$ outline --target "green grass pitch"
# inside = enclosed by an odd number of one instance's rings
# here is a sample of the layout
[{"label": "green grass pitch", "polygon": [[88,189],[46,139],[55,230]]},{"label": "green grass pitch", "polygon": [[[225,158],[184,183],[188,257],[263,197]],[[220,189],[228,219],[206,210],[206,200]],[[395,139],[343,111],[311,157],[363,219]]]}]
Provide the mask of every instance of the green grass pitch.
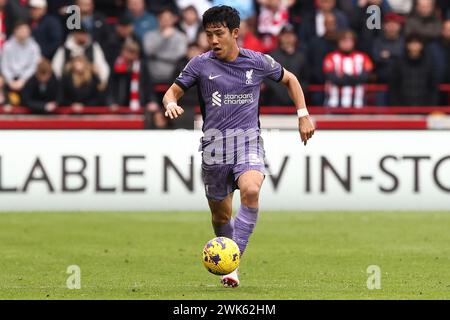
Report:
[{"label": "green grass pitch", "polygon": [[[209,274],[201,263],[202,247],[213,236],[209,214],[204,212],[146,213],[0,213],[0,299],[281,299],[450,299],[450,212],[351,212],[262,212],[257,226],[241,265],[241,287],[234,289],[220,287],[219,277]],[[67,269],[71,264],[81,267],[81,289],[69,290],[66,285]],[[369,265],[378,265],[381,269],[381,289],[369,290],[367,286]]]}]

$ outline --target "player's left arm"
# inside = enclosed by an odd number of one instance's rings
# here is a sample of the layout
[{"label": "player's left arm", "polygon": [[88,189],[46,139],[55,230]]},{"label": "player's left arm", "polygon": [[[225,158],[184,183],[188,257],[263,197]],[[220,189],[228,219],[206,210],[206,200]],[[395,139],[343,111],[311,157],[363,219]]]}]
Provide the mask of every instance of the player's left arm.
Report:
[{"label": "player's left arm", "polygon": [[299,120],[298,124],[299,126],[299,130],[302,142],[306,145],[308,140],[313,136],[315,129],[314,125],[311,119],[307,110],[306,103],[303,91],[299,81],[295,75],[287,70],[283,68],[284,72],[281,82],[287,87],[288,93],[296,108]]}]

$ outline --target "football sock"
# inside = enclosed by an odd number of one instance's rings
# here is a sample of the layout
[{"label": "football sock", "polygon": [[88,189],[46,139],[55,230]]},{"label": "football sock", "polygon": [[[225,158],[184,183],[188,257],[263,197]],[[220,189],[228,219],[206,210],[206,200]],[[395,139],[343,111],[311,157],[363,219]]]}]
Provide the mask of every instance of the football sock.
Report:
[{"label": "football sock", "polygon": [[226,224],[220,225],[214,225],[213,223],[213,228],[216,236],[219,237],[223,236],[228,238],[233,239],[233,227],[234,221],[232,217]]},{"label": "football sock", "polygon": [[255,227],[258,215],[258,208],[250,208],[245,206],[241,204],[235,219],[234,224],[234,235],[233,239],[237,244],[240,250],[241,255],[244,253],[250,237]]}]

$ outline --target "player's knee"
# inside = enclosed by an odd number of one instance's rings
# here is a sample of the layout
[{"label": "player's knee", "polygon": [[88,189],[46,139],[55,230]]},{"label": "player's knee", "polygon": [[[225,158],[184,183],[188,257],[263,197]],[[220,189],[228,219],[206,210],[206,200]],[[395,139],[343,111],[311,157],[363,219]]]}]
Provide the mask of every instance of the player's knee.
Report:
[{"label": "player's knee", "polygon": [[259,196],[260,188],[257,184],[252,184],[247,186],[241,190],[241,196],[244,201],[251,202],[258,201]]},{"label": "player's knee", "polygon": [[230,220],[230,216],[224,213],[216,213],[212,215],[212,223],[215,225],[222,225],[227,224]]}]

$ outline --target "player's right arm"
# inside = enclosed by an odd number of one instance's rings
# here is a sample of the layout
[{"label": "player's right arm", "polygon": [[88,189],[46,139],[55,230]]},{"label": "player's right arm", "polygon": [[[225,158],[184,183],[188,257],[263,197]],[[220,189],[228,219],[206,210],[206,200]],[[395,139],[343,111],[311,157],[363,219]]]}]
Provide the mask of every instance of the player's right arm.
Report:
[{"label": "player's right arm", "polygon": [[168,89],[163,98],[163,104],[166,111],[165,112],[165,116],[170,118],[171,119],[177,118],[177,117],[183,115],[184,111],[182,107],[178,106],[178,100],[183,96],[184,92],[182,88],[177,84],[173,83],[169,89]]},{"label": "player's right arm", "polygon": [[184,110],[178,105],[178,101],[183,95],[185,91],[196,84],[199,77],[199,73],[200,65],[199,56],[195,56],[197,57],[192,58],[171,86],[166,93],[163,98],[163,104],[166,110],[165,115],[166,117],[170,117],[170,119],[174,119],[183,114]]}]

